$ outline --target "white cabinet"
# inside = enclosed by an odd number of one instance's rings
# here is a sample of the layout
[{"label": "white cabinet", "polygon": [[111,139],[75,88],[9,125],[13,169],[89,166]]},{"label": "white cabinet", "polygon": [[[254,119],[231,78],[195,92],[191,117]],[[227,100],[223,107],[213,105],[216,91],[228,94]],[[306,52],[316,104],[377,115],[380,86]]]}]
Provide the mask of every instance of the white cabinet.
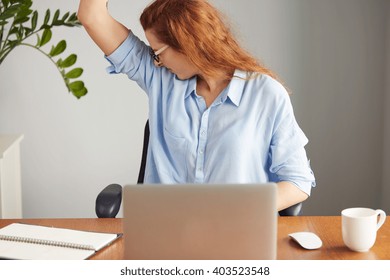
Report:
[{"label": "white cabinet", "polygon": [[23,135],[0,135],[0,218],[4,219],[9,218],[22,218],[22,202],[20,156],[20,143],[23,139]]}]

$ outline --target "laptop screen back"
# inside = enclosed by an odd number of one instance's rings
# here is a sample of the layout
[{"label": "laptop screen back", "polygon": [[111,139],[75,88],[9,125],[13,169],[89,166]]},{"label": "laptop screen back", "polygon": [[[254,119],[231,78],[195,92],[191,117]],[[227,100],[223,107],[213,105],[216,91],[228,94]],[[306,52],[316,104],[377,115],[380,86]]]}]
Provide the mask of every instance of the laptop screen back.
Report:
[{"label": "laptop screen back", "polygon": [[242,185],[217,185],[197,184],[173,185],[138,185],[124,186],[124,223],[125,259],[184,259],[188,260],[215,259],[276,259],[277,212],[276,207],[276,184]]}]

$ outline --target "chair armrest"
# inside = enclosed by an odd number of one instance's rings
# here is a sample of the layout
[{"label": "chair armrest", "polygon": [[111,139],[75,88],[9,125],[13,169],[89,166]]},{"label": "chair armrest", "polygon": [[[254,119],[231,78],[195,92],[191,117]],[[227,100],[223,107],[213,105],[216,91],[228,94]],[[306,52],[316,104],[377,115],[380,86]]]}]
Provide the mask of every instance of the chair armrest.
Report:
[{"label": "chair armrest", "polygon": [[298,204],[293,205],[283,210],[279,211],[279,215],[282,216],[296,216],[300,215],[300,214],[302,207],[302,203],[298,203]]},{"label": "chair armrest", "polygon": [[115,217],[119,211],[122,200],[122,186],[115,184],[111,184],[103,189],[99,194],[96,199],[95,208],[96,215],[100,218],[115,218]]}]

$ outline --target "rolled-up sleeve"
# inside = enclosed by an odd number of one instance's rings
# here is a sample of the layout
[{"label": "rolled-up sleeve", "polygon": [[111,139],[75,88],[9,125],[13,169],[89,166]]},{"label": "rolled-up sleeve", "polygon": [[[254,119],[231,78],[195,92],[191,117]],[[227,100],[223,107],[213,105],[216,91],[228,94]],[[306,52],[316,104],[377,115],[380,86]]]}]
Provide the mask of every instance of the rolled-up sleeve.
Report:
[{"label": "rolled-up sleeve", "polygon": [[149,47],[130,31],[129,35],[121,45],[110,55],[104,57],[112,64],[106,69],[108,73],[113,74],[123,73],[127,75],[131,80],[136,81],[143,90],[147,92],[152,84],[153,76],[158,69],[154,65],[151,57],[149,54]]},{"label": "rolled-up sleeve", "polygon": [[285,93],[285,97],[280,100],[278,108],[276,111],[274,131],[270,147],[270,160],[271,158],[270,172],[275,175],[278,181],[287,181],[292,183],[310,196],[311,188],[316,186],[314,174],[310,166],[310,162],[307,158],[306,152],[304,147],[308,142],[308,140],[303,132],[296,122],[289,96]]}]

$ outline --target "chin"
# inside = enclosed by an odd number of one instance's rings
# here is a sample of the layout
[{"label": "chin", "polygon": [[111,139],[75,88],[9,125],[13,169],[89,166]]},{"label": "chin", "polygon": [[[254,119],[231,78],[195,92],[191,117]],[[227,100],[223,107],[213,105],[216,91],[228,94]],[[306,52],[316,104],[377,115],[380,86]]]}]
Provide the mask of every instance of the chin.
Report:
[{"label": "chin", "polygon": [[192,78],[194,76],[182,75],[174,73],[179,80],[187,80]]},{"label": "chin", "polygon": [[182,80],[187,80],[187,78],[184,78],[178,75],[176,75],[177,79]]}]

